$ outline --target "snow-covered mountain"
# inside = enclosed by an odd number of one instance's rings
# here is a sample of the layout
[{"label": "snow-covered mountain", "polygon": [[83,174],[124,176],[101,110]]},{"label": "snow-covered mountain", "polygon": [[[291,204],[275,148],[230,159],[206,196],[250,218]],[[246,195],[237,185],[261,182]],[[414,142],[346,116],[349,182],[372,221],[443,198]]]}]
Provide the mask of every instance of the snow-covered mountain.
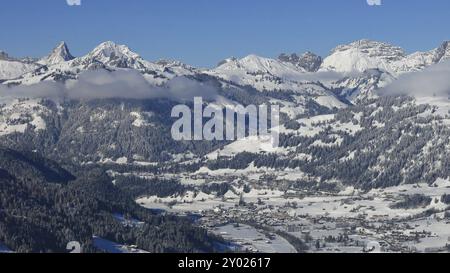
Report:
[{"label": "snow-covered mountain", "polygon": [[303,75],[304,70],[300,70],[292,64],[284,63],[274,59],[266,58],[255,55],[250,55],[241,59],[231,58],[224,61],[217,67],[211,70],[204,71],[205,73],[240,85],[249,85],[261,91],[265,90],[269,90],[271,91],[279,89],[290,90],[295,89],[295,83],[289,80]]},{"label": "snow-covered mountain", "polygon": [[220,65],[216,68],[211,71],[214,73],[218,73],[229,74],[241,72],[251,74],[267,74],[275,76],[280,76],[292,74],[297,74],[304,71],[302,69],[298,69],[291,64],[287,63],[283,63],[277,60],[268,58],[262,57],[253,54],[245,57],[241,59],[231,58],[226,60]]},{"label": "snow-covered mountain", "polygon": [[134,52],[130,50],[128,46],[115,44],[114,42],[109,41],[103,43],[98,46],[87,55],[73,60],[70,65],[73,66],[79,66],[87,68],[91,66],[96,63],[100,63],[106,66],[120,68],[127,68],[140,70],[144,70],[148,68],[154,68],[153,64],[149,62],[144,60],[141,56]]},{"label": "snow-covered mountain", "polygon": [[426,67],[443,61],[450,58],[450,51],[449,42],[445,42],[439,47],[430,51],[424,52],[418,52],[408,55],[405,52],[402,48],[386,43],[368,40],[361,40],[345,45],[341,45],[332,50],[331,54],[323,60],[320,71],[333,71],[346,73],[353,72],[363,72],[370,69],[377,69],[398,75],[399,74],[421,70]]},{"label": "snow-covered mountain", "polygon": [[108,68],[125,69],[135,69],[142,72],[162,74],[166,72],[177,75],[203,73],[240,84],[251,85],[260,90],[288,90],[292,89],[292,83],[287,85],[284,81],[299,82],[304,81],[304,74],[325,71],[333,71],[342,73],[361,72],[372,69],[389,72],[393,75],[420,70],[428,66],[450,59],[450,42],[444,42],[437,48],[429,51],[406,54],[402,48],[387,43],[368,40],[360,40],[349,44],[337,46],[325,60],[310,51],[300,55],[294,54],[281,54],[277,59],[273,59],[252,55],[240,59],[230,58],[223,61],[214,69],[202,71],[191,66],[175,61],[168,61],[150,62],[144,59],[125,45],[119,45],[110,41],[102,43],[86,55],[76,58],[72,56],[66,43],[62,42],[52,50],[50,54],[43,58],[36,60],[29,58],[21,60],[9,57],[6,53],[0,51],[1,68],[0,73],[0,79],[13,79],[22,76],[17,83],[33,83],[45,79],[54,79],[55,74],[71,74],[90,69]]},{"label": "snow-covered mountain", "polygon": [[387,71],[392,71],[392,63],[393,63],[403,60],[406,56],[402,48],[385,43],[368,40],[361,40],[345,45],[341,45],[332,50],[331,55],[324,59],[323,63],[320,69],[323,70],[330,70],[340,72],[355,72],[353,71],[363,72],[369,69],[381,69]]},{"label": "snow-covered mountain", "polygon": [[261,57],[256,55],[250,55],[241,59],[231,58],[220,63],[219,66],[211,70],[204,71],[204,73],[217,78],[243,87],[248,86],[262,92],[275,93],[294,94],[295,106],[290,105],[292,101],[284,102],[284,109],[290,116],[301,113],[300,109],[308,109],[308,103],[312,100],[320,106],[331,109],[346,107],[346,104],[339,100],[326,86],[319,82],[312,79],[311,74],[306,69],[294,64],[290,62],[284,62],[280,60]]},{"label": "snow-covered mountain", "polygon": [[305,85],[311,83],[311,81],[306,70],[289,62],[284,62],[279,60],[267,58],[255,55],[250,55],[241,59],[231,58],[221,62],[219,66],[211,70],[203,71],[205,73],[216,77],[239,85],[250,86],[260,91],[293,91],[297,93],[301,93],[305,91]]},{"label": "snow-covered mountain", "polygon": [[47,56],[37,62],[43,65],[49,66],[53,65],[72,60],[74,58],[71,54],[65,42],[61,42],[58,46],[54,48],[52,52]]},{"label": "snow-covered mountain", "polygon": [[[0,79],[5,84],[20,84],[29,85],[44,81],[64,81],[78,78],[79,74],[89,70],[105,69],[110,71],[114,70],[131,69],[139,71],[149,83],[160,86],[176,76],[187,76],[200,81],[207,77],[213,78],[224,87],[251,88],[264,92],[276,92],[293,93],[311,98],[317,102],[317,97],[326,97],[327,105],[341,105],[340,98],[347,99],[354,103],[362,99],[371,97],[374,90],[385,86],[403,73],[419,71],[431,65],[450,59],[450,42],[445,42],[438,48],[425,52],[418,52],[408,55],[399,47],[386,43],[367,40],[362,40],[336,47],[326,59],[309,52],[302,54],[281,54],[276,60],[255,55],[250,55],[241,59],[233,58],[225,59],[214,69],[199,69],[177,61],[163,61],[151,62],[146,60],[126,46],[109,41],[99,45],[86,55],[76,58],[72,56],[66,43],[62,42],[47,56],[36,61],[30,58],[21,60],[12,58],[5,53],[0,53]],[[321,75],[331,75],[325,71],[336,72],[331,80]]]},{"label": "snow-covered mountain", "polygon": [[188,66],[178,62],[153,63],[145,60],[138,54],[134,52],[127,46],[115,44],[114,42],[108,41],[99,45],[86,55],[76,58],[72,56],[66,43],[59,44],[48,56],[41,59],[33,65],[33,69],[25,70],[16,77],[5,78],[11,80],[4,82],[7,84],[20,84],[29,85],[44,81],[64,81],[70,79],[77,79],[79,74],[88,70],[107,69],[105,70],[131,69],[138,70],[152,83],[158,85],[163,83],[172,77],[192,74],[194,68]]}]

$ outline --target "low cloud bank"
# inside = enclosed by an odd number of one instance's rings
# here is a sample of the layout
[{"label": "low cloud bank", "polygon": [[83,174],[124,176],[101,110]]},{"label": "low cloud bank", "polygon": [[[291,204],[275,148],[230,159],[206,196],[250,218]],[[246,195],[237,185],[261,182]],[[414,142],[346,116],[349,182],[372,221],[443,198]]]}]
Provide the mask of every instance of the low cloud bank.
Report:
[{"label": "low cloud bank", "polygon": [[109,72],[102,69],[97,71],[89,71],[82,73],[76,81],[68,81],[67,83],[49,82],[42,82],[28,86],[23,85],[11,87],[0,85],[0,96],[18,98],[33,98],[68,99],[85,100],[114,98],[131,99],[143,99],[168,98],[180,101],[192,100],[194,96],[201,96],[206,99],[216,99],[218,92],[214,87],[205,83],[200,83],[189,79],[185,77],[177,77],[170,80],[162,87],[151,85],[139,72],[131,70],[127,71],[119,71]]},{"label": "low cloud bank", "polygon": [[431,66],[419,72],[410,73],[402,75],[398,79],[379,91],[379,95],[407,95],[417,97],[432,97],[430,96],[446,97],[450,95],[450,61],[449,61]]}]

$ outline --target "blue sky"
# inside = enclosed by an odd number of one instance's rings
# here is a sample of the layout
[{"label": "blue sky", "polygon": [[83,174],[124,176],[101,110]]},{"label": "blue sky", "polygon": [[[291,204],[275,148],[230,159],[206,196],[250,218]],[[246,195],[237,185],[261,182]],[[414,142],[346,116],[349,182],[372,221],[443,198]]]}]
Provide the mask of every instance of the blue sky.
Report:
[{"label": "blue sky", "polygon": [[363,38],[385,41],[401,46],[408,51],[427,50],[437,47],[443,40],[450,40],[450,0],[382,0],[382,6],[369,6],[365,0],[95,0],[82,0],[82,6],[68,6],[65,0],[2,0],[0,6],[0,49],[14,56],[42,56],[48,53],[61,39],[67,42],[73,54],[77,56],[85,54],[101,42],[109,40],[125,44],[148,60],[157,60],[161,58],[177,59],[196,66],[211,67],[224,58],[232,56],[242,57],[252,53],[273,58],[282,52],[302,52],[309,50],[325,56],[336,45]]}]

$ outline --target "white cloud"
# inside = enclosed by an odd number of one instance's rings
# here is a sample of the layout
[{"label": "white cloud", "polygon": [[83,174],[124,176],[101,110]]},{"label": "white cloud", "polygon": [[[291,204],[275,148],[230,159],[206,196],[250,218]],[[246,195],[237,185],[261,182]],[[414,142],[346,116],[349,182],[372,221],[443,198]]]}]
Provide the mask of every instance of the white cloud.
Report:
[{"label": "white cloud", "polygon": [[408,95],[417,97],[442,96],[447,97],[450,93],[450,61],[449,61],[431,66],[422,71],[405,74],[399,77],[400,78],[379,91],[381,95]]},{"label": "white cloud", "polygon": [[75,81],[69,81],[65,84],[57,82],[43,82],[28,86],[22,86],[9,87],[0,84],[0,96],[6,97],[23,98],[43,98],[60,99],[64,98],[85,100],[114,98],[133,99],[169,98],[178,101],[191,101],[193,97],[200,96],[208,100],[212,100],[216,99],[218,95],[217,89],[207,83],[200,83],[184,77],[177,77],[169,81],[162,87],[150,85],[138,71],[130,70],[125,70],[110,72],[103,70],[96,71],[88,71],[80,74],[79,79]]}]

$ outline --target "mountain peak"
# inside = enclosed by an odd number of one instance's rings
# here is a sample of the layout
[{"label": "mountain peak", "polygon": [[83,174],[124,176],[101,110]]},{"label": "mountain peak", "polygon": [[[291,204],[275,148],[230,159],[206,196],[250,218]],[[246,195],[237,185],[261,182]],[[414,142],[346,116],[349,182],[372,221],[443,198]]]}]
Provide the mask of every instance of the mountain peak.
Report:
[{"label": "mountain peak", "polygon": [[64,62],[74,59],[69,50],[67,44],[63,41],[57,45],[47,57],[44,58],[39,62],[48,65],[53,65]]},{"label": "mountain peak", "polygon": [[323,61],[322,57],[319,56],[309,51],[308,51],[303,54],[299,56],[295,53],[294,53],[290,55],[284,53],[279,56],[278,59],[283,62],[288,63],[295,65],[295,66],[303,69],[308,72],[317,72],[321,65]]},{"label": "mountain peak", "polygon": [[67,50],[67,43],[65,41],[61,41],[56,48],[66,48]]},{"label": "mountain peak", "polygon": [[450,40],[446,40],[448,41],[444,41],[442,44],[442,48],[443,47],[449,48],[450,46]]},{"label": "mountain peak", "polygon": [[362,39],[353,42],[346,45],[341,45],[332,50],[332,54],[343,51],[352,50],[356,50],[362,53],[366,54],[370,56],[383,56],[388,57],[390,55],[396,58],[405,56],[405,53],[403,49],[397,46],[388,43],[377,41],[366,39]]},{"label": "mountain peak", "polygon": [[99,44],[99,45],[94,48],[93,52],[95,52],[105,50],[116,50],[120,48],[124,48],[128,49],[128,47],[124,45],[120,45],[115,43],[116,42],[110,41],[106,41]]},{"label": "mountain peak", "polygon": [[391,71],[393,62],[394,63],[402,60],[407,56],[402,48],[384,42],[372,41],[374,40],[362,39],[364,40],[359,40],[346,45],[341,45],[332,50],[331,55],[325,58],[320,70],[333,70],[339,72],[353,72],[351,71],[363,72],[369,69],[380,69],[386,71]]},{"label": "mountain peak", "polygon": [[124,68],[141,69],[146,69],[150,64],[146,61],[142,59],[140,55],[130,50],[129,46],[117,44],[111,41],[107,41],[100,44],[95,48],[87,55],[83,57],[76,60],[75,65],[80,64],[89,67],[92,65],[104,65],[112,67]]},{"label": "mountain peak", "polygon": [[244,57],[245,58],[238,59],[234,57],[228,58],[224,60],[219,63],[217,69],[224,69],[229,70],[238,69],[253,70],[251,71],[257,70],[262,67],[264,67],[263,63],[267,63],[270,59],[258,56],[254,54],[251,54]]},{"label": "mountain peak", "polygon": [[259,56],[254,54],[251,54],[241,59],[233,59],[218,68],[223,68],[227,70],[241,69],[247,72],[252,73],[264,73],[273,74],[275,69],[276,70],[286,69],[280,61],[272,59]]},{"label": "mountain peak", "polygon": [[97,46],[90,54],[102,58],[114,58],[119,57],[140,58],[140,56],[136,53],[132,52],[128,46],[124,45],[117,44],[111,41],[106,41]]},{"label": "mountain peak", "polygon": [[437,63],[444,60],[450,59],[450,41],[444,41],[439,48],[436,49],[435,54],[433,61],[435,63]]}]

